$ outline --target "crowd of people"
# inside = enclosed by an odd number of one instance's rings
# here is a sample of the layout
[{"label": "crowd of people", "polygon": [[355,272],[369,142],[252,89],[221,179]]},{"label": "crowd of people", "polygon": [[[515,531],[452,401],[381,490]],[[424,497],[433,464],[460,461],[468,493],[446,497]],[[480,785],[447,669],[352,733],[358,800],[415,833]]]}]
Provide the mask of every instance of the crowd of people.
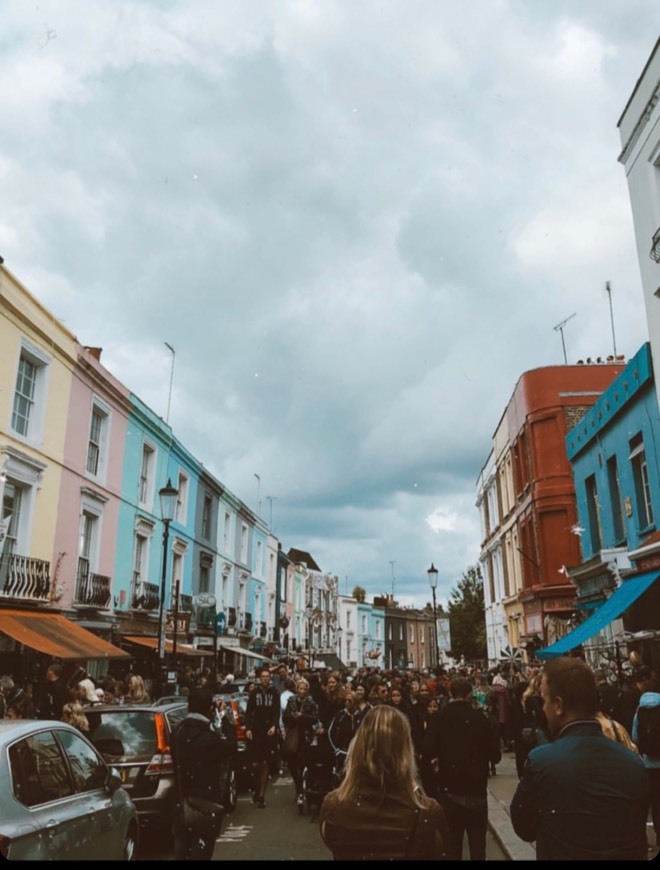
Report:
[{"label": "crowd of people", "polygon": [[[660,717],[660,679],[646,664],[624,679],[614,672],[592,668],[578,657],[564,657],[540,667],[439,668],[431,672],[373,669],[337,671],[300,671],[281,663],[248,675],[245,723],[254,804],[263,810],[272,773],[287,766],[292,778],[294,805],[300,808],[306,800],[304,774],[312,767],[323,772],[314,813],[319,817],[322,837],[337,857],[391,857],[394,842],[401,842],[402,856],[460,858],[466,836],[471,859],[485,859],[487,825],[487,785],[505,751],[514,754],[519,786],[511,806],[512,824],[521,838],[536,843],[538,858],[639,858],[646,849],[646,821],[649,814],[660,844],[660,725],[649,725],[653,711]],[[0,718],[61,719],[87,732],[86,709],[100,703],[145,703],[151,699],[144,679],[135,673],[96,682],[80,667],[65,680],[62,664],[52,663],[34,694],[15,684],[12,676],[0,676]],[[187,665],[179,671],[177,692],[188,695],[193,718],[214,721],[213,694],[235,690],[235,676]],[[212,854],[213,837],[209,835],[202,857]]]}]

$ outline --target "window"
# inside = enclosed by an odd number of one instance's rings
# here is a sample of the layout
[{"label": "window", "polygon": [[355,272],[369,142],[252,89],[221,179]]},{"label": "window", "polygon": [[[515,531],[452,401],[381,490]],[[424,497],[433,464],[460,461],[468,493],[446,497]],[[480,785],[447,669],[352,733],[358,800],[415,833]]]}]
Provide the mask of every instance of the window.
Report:
[{"label": "window", "polygon": [[46,380],[50,359],[43,351],[23,339],[18,365],[12,411],[11,427],[16,434],[32,441],[38,441],[43,429],[46,389]]},{"label": "window", "polygon": [[200,566],[200,571],[199,592],[210,592],[210,573],[208,565],[202,563]]},{"label": "window", "polygon": [[77,734],[62,730],[58,734],[70,763],[76,792],[85,792],[95,790],[103,787],[107,776],[107,769],[101,757]]},{"label": "window", "polygon": [[31,807],[57,800],[72,794],[73,790],[63,755],[52,731],[44,731],[21,740],[9,747],[9,760],[16,799],[26,806]]},{"label": "window", "polygon": [[588,516],[591,551],[592,555],[598,553],[601,548],[600,515],[600,509],[595,476],[591,475],[585,481],[585,486]]},{"label": "window", "polygon": [[403,629],[403,624],[399,624],[399,639],[401,642],[404,638]]},{"label": "window", "polygon": [[257,540],[257,544],[255,574],[258,578],[263,576],[263,544],[261,540]]},{"label": "window", "polygon": [[223,541],[224,551],[227,553],[231,552],[230,542],[231,540],[231,515],[229,512],[225,512],[224,521],[224,532]]},{"label": "window", "polygon": [[141,463],[139,490],[139,504],[146,506],[150,506],[152,502],[152,498],[154,482],[155,452],[155,448],[151,445],[145,442],[143,445]]},{"label": "window", "polygon": [[148,547],[148,543],[146,537],[136,533],[135,540],[134,557],[133,578],[133,582],[136,588],[139,583],[145,581],[147,576],[146,565],[146,559]]},{"label": "window", "polygon": [[110,412],[110,408],[95,397],[92,404],[89,433],[86,469],[88,474],[96,478],[104,478],[107,461]]},{"label": "window", "polygon": [[351,628],[351,611],[347,609],[346,616],[346,626],[347,630]]},{"label": "window", "polygon": [[175,515],[176,522],[186,525],[187,506],[189,486],[189,478],[184,472],[179,472],[178,477],[178,491]]},{"label": "window", "polygon": [[248,549],[248,528],[246,524],[242,524],[241,528],[240,551],[240,562],[247,565]]},{"label": "window", "polygon": [[206,540],[210,540],[211,534],[212,501],[211,495],[205,494],[203,503],[202,522],[202,537]]},{"label": "window", "polygon": [[424,628],[426,628],[422,625],[420,625],[419,628],[419,639],[421,644],[425,644],[425,633]]},{"label": "window", "polygon": [[616,456],[611,456],[607,462],[607,470],[610,502],[612,513],[612,519],[615,544],[625,544],[626,538],[623,516],[621,492]]},{"label": "window", "polygon": [[414,643],[415,639],[414,625],[410,624],[409,629],[409,638],[410,642]]},{"label": "window", "polygon": [[9,481],[7,481],[4,488],[1,517],[4,520],[10,517],[9,525],[4,543],[4,549],[0,544],[0,552],[9,555],[17,552],[17,541],[19,524],[21,517],[21,505],[23,492],[21,488]]},{"label": "window", "polygon": [[93,551],[93,544],[95,540],[95,525],[97,521],[97,517],[84,511],[81,520],[81,530],[78,565],[78,582],[84,584],[88,581]]},{"label": "window", "polygon": [[639,529],[643,529],[653,524],[653,514],[650,490],[648,470],[643,439],[641,433],[630,441],[631,453],[629,457],[632,467]]}]

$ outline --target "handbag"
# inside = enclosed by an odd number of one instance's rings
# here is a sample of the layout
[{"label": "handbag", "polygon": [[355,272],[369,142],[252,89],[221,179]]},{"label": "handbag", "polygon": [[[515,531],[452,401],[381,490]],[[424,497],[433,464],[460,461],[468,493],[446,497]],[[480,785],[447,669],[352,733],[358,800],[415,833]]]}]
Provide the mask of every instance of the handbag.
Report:
[{"label": "handbag", "polygon": [[214,828],[221,822],[224,810],[222,805],[208,799],[194,796],[184,796],[181,808],[183,824],[188,828],[194,831],[205,832]]},{"label": "handbag", "polygon": [[299,727],[291,727],[287,731],[281,751],[282,756],[287,760],[294,758],[298,752],[300,736]]}]

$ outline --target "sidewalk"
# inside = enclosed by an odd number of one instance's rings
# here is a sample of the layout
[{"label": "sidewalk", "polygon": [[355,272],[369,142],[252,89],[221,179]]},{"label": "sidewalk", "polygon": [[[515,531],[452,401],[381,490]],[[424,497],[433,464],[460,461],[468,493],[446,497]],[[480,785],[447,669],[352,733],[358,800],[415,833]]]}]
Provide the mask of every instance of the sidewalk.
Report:
[{"label": "sidewalk", "polygon": [[510,803],[516,789],[518,781],[513,753],[504,752],[501,759],[496,768],[496,776],[490,776],[488,782],[488,806],[489,826],[493,835],[510,860],[536,861],[536,855],[535,846],[520,839],[514,831],[511,823],[509,811]]},{"label": "sidewalk", "polygon": [[[511,824],[509,807],[518,783],[514,753],[504,752],[501,759],[496,768],[496,775],[488,778],[488,802],[489,826],[493,835],[510,860],[519,860],[536,861],[536,855],[535,845],[525,842],[516,835]],[[653,837],[653,827],[649,824],[647,828],[650,847]],[[649,851],[649,860],[653,860],[658,854],[658,848]]]}]

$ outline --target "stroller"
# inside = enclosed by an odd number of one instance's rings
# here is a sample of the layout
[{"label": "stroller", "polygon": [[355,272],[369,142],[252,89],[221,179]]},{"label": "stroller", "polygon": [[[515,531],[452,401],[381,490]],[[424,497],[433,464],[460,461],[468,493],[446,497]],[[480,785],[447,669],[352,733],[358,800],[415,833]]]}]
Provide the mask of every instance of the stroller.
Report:
[{"label": "stroller", "polygon": [[318,814],[322,801],[326,794],[336,787],[339,780],[332,749],[325,734],[315,734],[306,744],[304,751],[304,764],[302,774],[302,799],[298,804],[298,809],[301,816],[307,807],[313,820]]}]

